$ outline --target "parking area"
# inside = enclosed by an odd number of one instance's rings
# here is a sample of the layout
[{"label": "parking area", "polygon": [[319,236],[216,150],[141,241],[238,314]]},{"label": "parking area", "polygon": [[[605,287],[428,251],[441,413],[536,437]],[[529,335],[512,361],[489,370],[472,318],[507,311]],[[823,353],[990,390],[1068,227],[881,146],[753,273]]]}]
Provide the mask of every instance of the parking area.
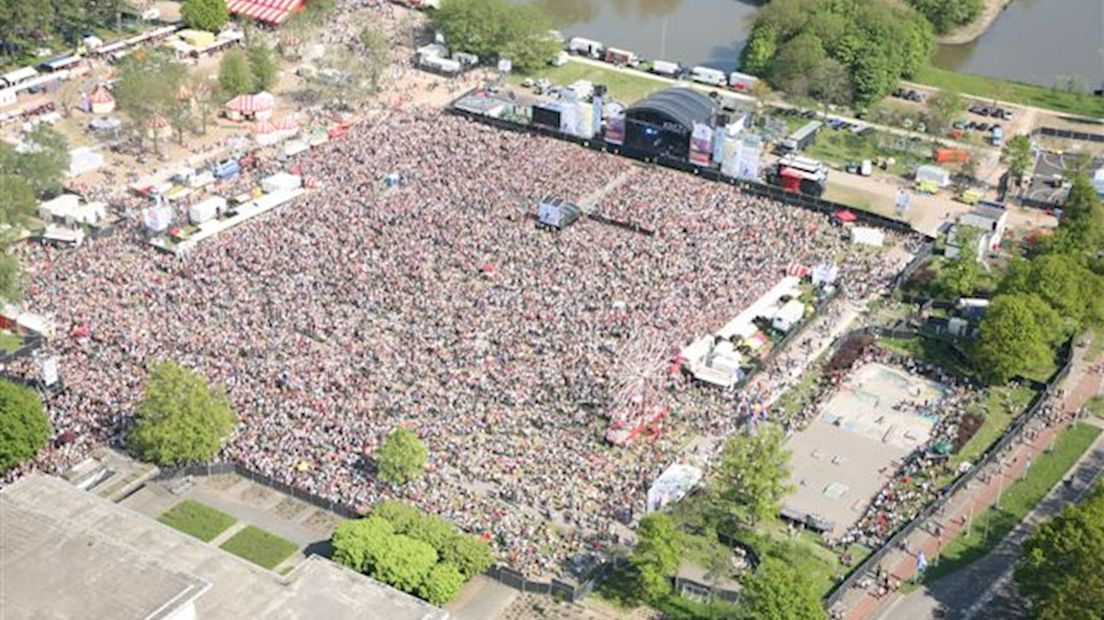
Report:
[{"label": "parking area", "polygon": [[[1065,171],[1072,167],[1074,159],[1082,156],[1077,153],[1060,153],[1043,151],[1039,154],[1031,178],[1030,184],[1024,194],[1025,199],[1048,206],[1055,207],[1061,205],[1068,191],[1068,186],[1063,179]],[[1089,169],[1094,170],[1104,167],[1104,156],[1092,159]]]}]

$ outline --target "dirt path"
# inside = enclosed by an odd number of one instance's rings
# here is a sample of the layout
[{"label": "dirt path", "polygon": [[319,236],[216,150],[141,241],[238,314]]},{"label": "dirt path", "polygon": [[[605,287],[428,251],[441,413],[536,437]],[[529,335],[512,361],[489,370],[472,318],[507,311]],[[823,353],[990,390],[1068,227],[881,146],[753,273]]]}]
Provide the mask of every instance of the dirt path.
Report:
[{"label": "dirt path", "polygon": [[959,45],[972,42],[984,34],[1012,0],[986,0],[986,5],[981,14],[972,22],[938,39],[939,44],[950,45]]}]

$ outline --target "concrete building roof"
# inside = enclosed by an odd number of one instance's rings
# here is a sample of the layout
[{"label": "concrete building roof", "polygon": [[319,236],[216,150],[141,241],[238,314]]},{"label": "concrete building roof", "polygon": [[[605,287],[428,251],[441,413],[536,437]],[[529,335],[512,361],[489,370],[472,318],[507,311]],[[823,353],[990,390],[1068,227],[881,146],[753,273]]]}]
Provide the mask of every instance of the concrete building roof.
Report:
[{"label": "concrete building roof", "polygon": [[204,620],[300,620],[315,619],[448,620],[445,611],[317,556],[308,557],[284,577],[266,570],[133,511],[79,489],[58,478],[32,474],[0,492],[0,604],[4,620],[34,620],[80,618],[110,618],[120,620],[155,620],[189,616],[187,606],[194,605],[194,617]]}]

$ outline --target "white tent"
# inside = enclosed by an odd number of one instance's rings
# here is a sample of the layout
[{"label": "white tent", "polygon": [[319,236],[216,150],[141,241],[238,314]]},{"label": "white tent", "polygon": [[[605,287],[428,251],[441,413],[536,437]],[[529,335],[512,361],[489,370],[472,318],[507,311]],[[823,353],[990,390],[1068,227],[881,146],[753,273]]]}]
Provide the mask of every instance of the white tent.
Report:
[{"label": "white tent", "polygon": [[856,226],[851,228],[851,239],[853,243],[878,247],[882,247],[884,244],[885,235],[884,231],[874,228],[868,227],[860,227]]},{"label": "white tent", "polygon": [[265,193],[273,193],[284,190],[289,190],[301,187],[302,183],[301,177],[282,172],[264,178],[261,182],[261,187]]},{"label": "white tent", "polygon": [[71,216],[79,207],[80,203],[80,199],[77,195],[71,194],[64,194],[51,200],[40,203],[38,211],[40,219],[48,222],[56,220],[59,221]]},{"label": "white tent", "polygon": [[67,176],[74,177],[96,170],[103,166],[104,162],[104,157],[98,152],[86,147],[81,147],[70,151],[70,162]]},{"label": "white tent", "polygon": [[703,476],[702,470],[694,466],[675,463],[668,467],[653,483],[649,489],[647,499],[646,511],[650,513],[660,509],[670,503],[676,502],[684,497],[697,486]]}]

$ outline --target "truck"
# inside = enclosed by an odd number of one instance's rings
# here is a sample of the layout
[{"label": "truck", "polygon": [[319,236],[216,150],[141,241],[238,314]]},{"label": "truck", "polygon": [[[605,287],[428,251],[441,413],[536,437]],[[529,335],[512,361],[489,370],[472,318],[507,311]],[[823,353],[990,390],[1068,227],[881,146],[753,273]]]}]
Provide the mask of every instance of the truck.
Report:
[{"label": "truck", "polygon": [[820,161],[804,157],[791,153],[782,157],[777,165],[767,171],[767,181],[771,184],[778,186],[787,191],[814,196],[820,196],[826,188],[828,169],[826,165]]},{"label": "truck", "polygon": [[573,37],[568,42],[568,51],[580,55],[596,58],[601,57],[604,46],[601,42],[580,37]]},{"label": "truck", "polygon": [[695,66],[690,71],[690,76],[693,81],[713,86],[724,87],[728,85],[728,77],[723,71],[703,66]]},{"label": "truck", "polygon": [[652,73],[666,77],[675,78],[679,76],[683,70],[682,66],[678,63],[661,60],[654,60],[651,69]]},{"label": "truck", "polygon": [[731,72],[728,77],[728,83],[729,87],[736,91],[743,93],[749,92],[758,80],[756,77],[746,74],[738,72]]},{"label": "truck", "polygon": [[803,150],[813,143],[823,124],[819,121],[811,121],[792,133],[780,143],[781,150],[788,152],[795,152]]},{"label": "truck", "polygon": [[605,48],[603,59],[609,63],[621,66],[635,67],[640,61],[639,57],[636,53],[622,49],[613,47]]}]

